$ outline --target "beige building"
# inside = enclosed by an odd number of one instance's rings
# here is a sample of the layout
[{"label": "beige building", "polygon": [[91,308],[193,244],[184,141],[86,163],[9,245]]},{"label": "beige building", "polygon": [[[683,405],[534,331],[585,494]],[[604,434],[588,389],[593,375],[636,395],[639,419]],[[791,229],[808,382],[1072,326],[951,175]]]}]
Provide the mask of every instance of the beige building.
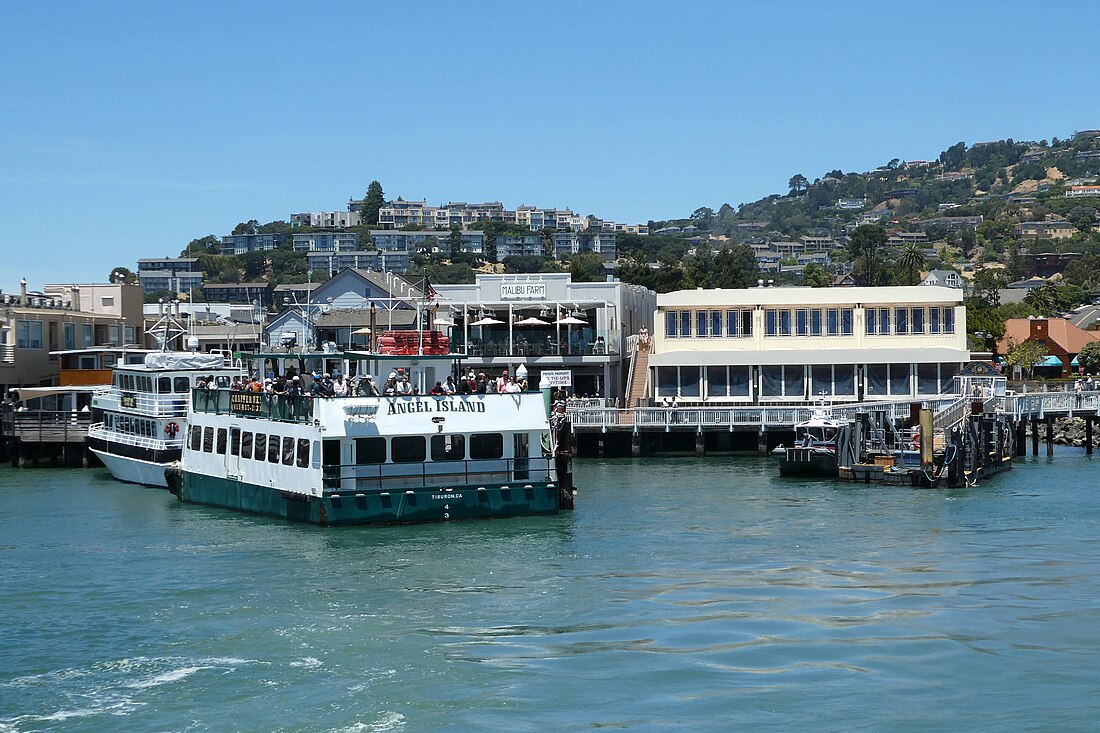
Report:
[{"label": "beige building", "polygon": [[658,295],[647,394],[659,401],[676,397],[683,401],[750,404],[804,402],[820,399],[839,402],[860,399],[896,400],[934,395],[949,390],[952,378],[969,359],[962,290],[937,286],[818,288],[782,287],[740,289],[686,290]]},{"label": "beige building", "polygon": [[[141,289],[137,286],[101,286],[109,290],[100,290],[98,286],[80,286],[80,296],[74,298],[72,286],[63,286],[69,291],[66,299],[63,293],[53,295],[28,291],[24,280],[20,295],[0,295],[0,385],[5,389],[17,386],[53,386],[59,383],[59,361],[50,352],[123,344],[125,335],[130,334],[136,339],[141,323]],[[131,325],[124,313],[128,307],[121,302],[122,289],[114,291],[120,299],[119,303],[104,307],[101,299],[97,310],[92,310],[94,302],[84,297],[106,298],[110,288],[131,288],[136,290],[137,314]]]}]

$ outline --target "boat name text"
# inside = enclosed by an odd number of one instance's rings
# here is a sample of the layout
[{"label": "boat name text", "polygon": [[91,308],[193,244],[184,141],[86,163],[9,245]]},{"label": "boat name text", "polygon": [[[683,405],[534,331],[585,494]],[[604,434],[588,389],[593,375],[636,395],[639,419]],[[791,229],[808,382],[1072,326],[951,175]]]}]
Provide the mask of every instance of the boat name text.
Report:
[{"label": "boat name text", "polygon": [[447,400],[446,399],[425,401],[402,401],[394,400],[390,401],[387,415],[436,412],[475,412],[482,413],[486,411],[485,403],[480,401],[470,402],[458,399]]}]

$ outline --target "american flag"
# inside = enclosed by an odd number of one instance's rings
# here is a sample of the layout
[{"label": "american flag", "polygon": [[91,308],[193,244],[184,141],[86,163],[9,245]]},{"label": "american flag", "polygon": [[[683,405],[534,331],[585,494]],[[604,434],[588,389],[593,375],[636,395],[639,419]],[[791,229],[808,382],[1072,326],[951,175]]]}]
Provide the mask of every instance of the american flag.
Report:
[{"label": "american flag", "polygon": [[433,301],[437,299],[437,293],[431,285],[427,276],[423,277],[422,289],[426,301]]}]

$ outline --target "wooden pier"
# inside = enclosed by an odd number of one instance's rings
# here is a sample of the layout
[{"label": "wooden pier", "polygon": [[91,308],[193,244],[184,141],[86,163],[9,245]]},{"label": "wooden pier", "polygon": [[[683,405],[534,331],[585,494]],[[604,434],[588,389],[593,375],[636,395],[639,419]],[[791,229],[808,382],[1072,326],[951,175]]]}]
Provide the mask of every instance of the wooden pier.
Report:
[{"label": "wooden pier", "polygon": [[0,413],[0,460],[11,463],[12,467],[53,466],[85,467],[100,464],[86,446],[86,440],[91,421],[91,412],[82,411],[18,410],[11,405],[5,405]]}]

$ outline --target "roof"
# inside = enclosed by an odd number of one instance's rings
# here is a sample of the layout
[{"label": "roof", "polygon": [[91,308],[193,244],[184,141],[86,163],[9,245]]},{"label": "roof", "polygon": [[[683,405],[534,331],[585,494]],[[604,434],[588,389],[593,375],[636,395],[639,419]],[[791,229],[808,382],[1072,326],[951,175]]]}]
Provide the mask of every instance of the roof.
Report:
[{"label": "roof", "polygon": [[998,344],[998,351],[1006,353],[1009,339],[1018,345],[1032,337],[1032,324],[1039,322],[1045,323],[1047,339],[1069,354],[1078,354],[1086,344],[1100,340],[1096,334],[1079,328],[1063,318],[1038,319],[1018,318],[1007,320],[1005,324],[1005,334]]},{"label": "roof", "polygon": [[272,287],[270,283],[262,282],[250,282],[246,283],[208,283],[203,285],[204,289],[214,289],[219,288],[226,289],[235,288],[266,289]]},{"label": "roof", "polygon": [[[327,313],[322,313],[313,319],[316,327],[361,327],[370,325],[370,308],[357,308],[355,309],[334,309]],[[376,311],[375,324],[380,333],[384,330],[389,330],[391,325],[396,328],[403,328],[413,325],[416,320],[416,311],[409,309],[399,309],[389,310],[381,309]]]}]

